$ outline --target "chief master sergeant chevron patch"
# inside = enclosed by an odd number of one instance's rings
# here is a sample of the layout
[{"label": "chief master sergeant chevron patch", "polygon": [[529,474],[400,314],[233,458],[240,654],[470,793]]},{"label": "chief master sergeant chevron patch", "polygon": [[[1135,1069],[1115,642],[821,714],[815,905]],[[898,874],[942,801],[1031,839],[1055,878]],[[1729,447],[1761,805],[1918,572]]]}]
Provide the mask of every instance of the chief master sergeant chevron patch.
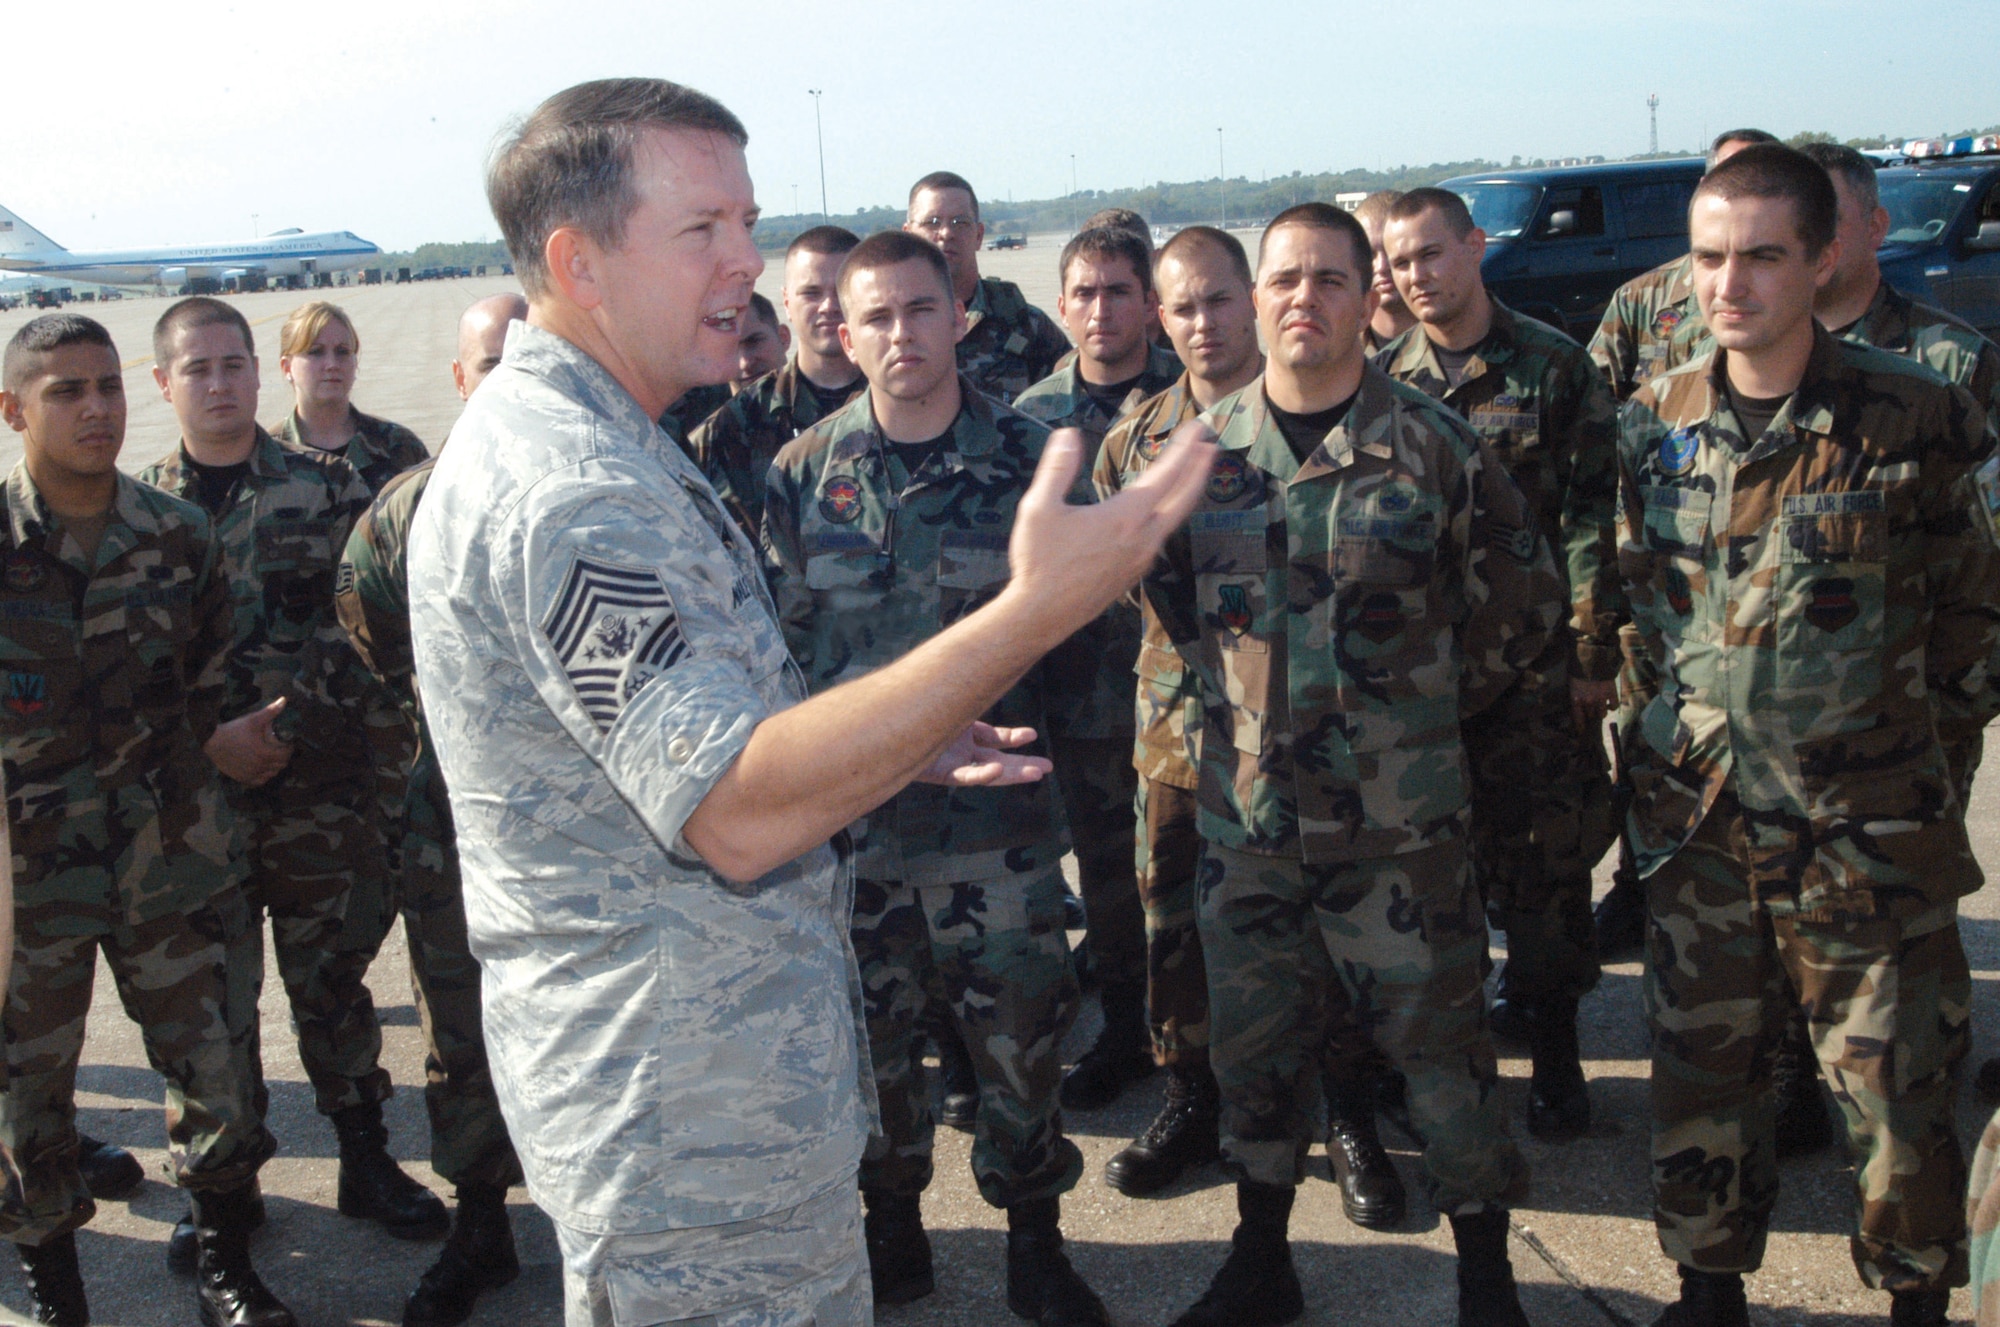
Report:
[{"label": "chief master sergeant chevron patch", "polygon": [[659,575],[651,569],[628,567],[579,556],[568,571],[561,590],[541,626],[582,705],[601,732],[610,730],[626,703],[654,677],[690,653],[672,600]]}]

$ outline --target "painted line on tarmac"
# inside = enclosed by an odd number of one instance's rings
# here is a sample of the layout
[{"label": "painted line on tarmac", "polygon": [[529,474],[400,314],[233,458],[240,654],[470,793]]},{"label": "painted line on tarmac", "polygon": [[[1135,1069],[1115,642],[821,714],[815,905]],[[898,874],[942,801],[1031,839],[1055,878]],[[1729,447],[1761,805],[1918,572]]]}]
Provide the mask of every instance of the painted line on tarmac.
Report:
[{"label": "painted line on tarmac", "polygon": [[[128,371],[133,368],[152,362],[154,357],[151,353],[121,363],[121,371]],[[263,325],[282,317],[288,316],[291,311],[287,310],[285,314],[273,314],[257,319],[249,320],[249,325],[253,328]]]},{"label": "painted line on tarmac", "polygon": [[1562,1280],[1593,1306],[1615,1327],[1640,1327],[1633,1319],[1627,1317],[1604,1298],[1597,1289],[1583,1280],[1530,1229],[1515,1221],[1510,1212],[1509,1224],[1512,1231]]}]

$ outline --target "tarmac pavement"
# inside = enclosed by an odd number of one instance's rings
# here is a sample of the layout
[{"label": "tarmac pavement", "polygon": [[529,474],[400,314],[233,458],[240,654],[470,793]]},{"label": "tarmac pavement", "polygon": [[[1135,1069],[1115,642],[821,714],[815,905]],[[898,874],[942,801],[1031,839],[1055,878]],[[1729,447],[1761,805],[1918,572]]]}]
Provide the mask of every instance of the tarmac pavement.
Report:
[{"label": "tarmac pavement", "polygon": [[[1540,1327],[1648,1324],[1675,1292],[1675,1277],[1653,1238],[1647,1184],[1647,1073],[1636,961],[1614,964],[1583,1008],[1583,1043],[1598,1122],[1590,1138],[1555,1148],[1525,1137],[1526,1058],[1502,1059],[1509,1119],[1536,1171],[1531,1198],[1514,1215],[1513,1258],[1530,1318]],[[264,1003],[266,1059],[280,1153],[262,1172],[270,1220],[253,1245],[260,1272],[307,1326],[399,1323],[402,1300],[438,1247],[399,1241],[334,1213],[335,1149],[331,1126],[314,1113],[280,988],[273,980]],[[1086,1155],[1085,1180],[1064,1202],[1071,1255],[1123,1325],[1164,1323],[1199,1294],[1224,1257],[1235,1218],[1232,1187],[1211,1167],[1190,1175],[1161,1199],[1129,1200],[1101,1182],[1103,1162],[1147,1125],[1160,1104],[1162,1079],[1155,1075],[1109,1110],[1072,1115],[1067,1125]],[[164,1327],[196,1321],[191,1286],[164,1269],[164,1240],[185,1202],[165,1177],[159,1084],[108,980],[99,980],[79,1083],[79,1126],[136,1151],[150,1178],[132,1201],[104,1204],[79,1241],[95,1321],[108,1327]],[[1318,1152],[1294,1214],[1295,1257],[1306,1286],[1309,1324],[1451,1324],[1455,1296],[1450,1231],[1422,1199],[1415,1152],[1384,1127],[1412,1193],[1412,1215],[1400,1232],[1366,1232],[1346,1222]],[[1852,1173],[1842,1152],[1787,1162],[1765,1268],[1749,1283],[1758,1327],[1843,1327],[1886,1320],[1887,1296],[1861,1288],[1848,1256]],[[362,337],[357,405],[410,426],[435,448],[459,409],[448,371],[458,312],[507,280],[460,280],[318,291],[349,308]],[[880,1314],[884,1327],[983,1327],[1014,1322],[1004,1305],[1004,1214],[985,1206],[970,1181],[967,1136],[941,1128],[936,1181],[924,1205],[937,1256],[939,1291],[927,1300]],[[368,976],[385,1024],[385,1063],[400,1088],[388,1107],[393,1149],[413,1174],[450,1198],[428,1166],[419,1036],[400,931]],[[126,363],[132,414],[124,463],[134,469],[174,446],[173,419],[150,381],[150,325],[166,304],[140,298],[76,308],[110,325]],[[559,1260],[550,1226],[517,1189],[512,1210],[525,1268],[519,1281],[481,1301],[478,1327],[554,1327],[561,1322]],[[1965,901],[1962,927],[1975,978],[1973,1066],[2000,1051],[2000,898],[1988,890]],[[276,328],[304,293],[273,292],[236,298],[256,326],[265,384],[262,418],[280,417],[290,396],[277,372]],[[1021,282],[1033,300],[1053,310],[1055,243],[1038,236],[1027,250],[983,255],[988,271]],[[2000,869],[2000,796],[1990,775],[1973,795],[1974,843],[1989,874]],[[1967,1090],[1960,1101],[1960,1135],[1969,1150],[1990,1111]],[[0,1271],[0,1319],[21,1321],[23,1280]],[[1071,1058],[1087,1047],[1098,1023],[1093,1001],[1070,1039]],[[0,430],[0,470],[19,456],[11,434]],[[0,312],[0,340],[32,314]],[[1970,1317],[1969,1296],[1954,1297],[1955,1321]],[[758,286],[777,294],[775,261]]]}]

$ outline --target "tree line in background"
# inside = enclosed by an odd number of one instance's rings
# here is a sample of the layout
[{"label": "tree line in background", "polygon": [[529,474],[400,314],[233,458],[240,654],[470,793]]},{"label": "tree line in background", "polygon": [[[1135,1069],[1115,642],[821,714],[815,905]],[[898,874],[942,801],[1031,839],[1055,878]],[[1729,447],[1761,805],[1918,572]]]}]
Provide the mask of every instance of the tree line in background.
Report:
[{"label": "tree line in background", "polygon": [[[1383,169],[1291,174],[1254,181],[1244,177],[1155,184],[1134,188],[1083,191],[1062,197],[1016,202],[1010,199],[981,198],[988,236],[1070,231],[1081,218],[1106,207],[1126,207],[1161,225],[1215,224],[1225,213],[1233,226],[1262,221],[1299,202],[1334,199],[1338,194],[1416,188],[1469,173],[1549,165],[1555,161],[1515,157],[1508,163],[1479,159]],[[409,252],[385,255],[384,266],[492,268],[510,260],[500,241],[426,243]],[[779,252],[799,233],[822,222],[820,213],[762,217],[756,233],[760,248]],[[901,202],[836,214],[830,220],[863,235],[902,224],[906,212]],[[1908,140],[1887,135],[1848,139],[1846,145],[1861,149],[1883,149]],[[1841,141],[1831,134],[1807,130],[1785,140],[1793,146]],[[1626,160],[1697,155],[1684,151],[1634,155]],[[1942,135],[1952,137],[2000,132],[1997,125]]]}]

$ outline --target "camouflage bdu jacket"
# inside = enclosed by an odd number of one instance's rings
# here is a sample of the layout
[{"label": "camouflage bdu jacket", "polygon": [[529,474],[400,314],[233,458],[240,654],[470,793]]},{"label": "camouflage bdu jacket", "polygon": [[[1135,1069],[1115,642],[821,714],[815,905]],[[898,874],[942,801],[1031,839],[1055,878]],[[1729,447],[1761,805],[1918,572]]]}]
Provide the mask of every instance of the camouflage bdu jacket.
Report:
[{"label": "camouflage bdu jacket", "polygon": [[423,767],[435,760],[423,735],[421,705],[416,693],[407,586],[407,544],[412,521],[436,462],[434,458],[392,478],[357,521],[344,547],[336,582],[335,605],[338,618],[362,662],[390,692],[414,725],[420,740],[415,759]]},{"label": "camouflage bdu jacket", "polygon": [[51,515],[22,462],[6,480],[7,525],[0,551],[0,649],[4,649],[5,711],[0,720],[18,903],[25,908],[52,901],[102,902],[108,886],[124,919],[136,924],[198,907],[241,877],[229,856],[231,820],[212,767],[201,750],[219,720],[230,631],[229,591],[206,513],[121,474],[94,563]]},{"label": "camouflage bdu jacket", "polygon": [[[961,374],[963,402],[948,444],[910,476],[874,421],[870,391],[784,448],[769,473],[764,522],[765,559],[786,641],[815,694],[890,662],[989,601],[1009,580],[1008,542],[1017,505],[1025,492],[1049,434],[1038,422],[975,392]],[[1026,878],[1057,862],[1069,846],[1054,779],[1014,787],[962,789],[913,784],[857,826],[855,870],[863,878],[925,885]],[[1035,727],[1039,754],[1066,717],[1052,704],[1039,665],[983,716],[994,724]]]},{"label": "camouflage bdu jacket", "polygon": [[[336,570],[352,525],[371,500],[370,490],[347,463],[338,457],[280,444],[260,428],[250,458],[250,468],[215,525],[234,608],[223,717],[231,719],[285,695],[289,701],[279,724],[279,734],[336,761],[332,767],[312,766],[315,782],[356,775],[368,765],[355,718],[359,692],[349,662],[354,658],[333,609]],[[195,482],[183,448],[142,469],[138,478],[190,501]]]},{"label": "camouflage bdu jacket", "polygon": [[[349,407],[356,431],[342,449],[327,453],[345,459],[373,493],[379,493],[389,479],[429,459],[430,452],[412,431],[396,423],[368,415]],[[270,430],[272,437],[283,444],[308,451],[316,450],[303,441],[303,433],[295,410]]]},{"label": "camouflage bdu jacket", "polygon": [[1034,384],[1047,377],[1070,346],[1064,331],[1044,312],[1029,303],[1016,284],[992,278],[981,278],[967,309],[969,330],[956,349],[958,368],[976,389],[1002,403],[1012,402]]},{"label": "camouflage bdu jacket", "polygon": [[690,455],[707,476],[726,509],[754,541],[761,528],[766,475],[778,451],[799,434],[854,398],[865,384],[859,377],[847,388],[832,393],[815,385],[792,359],[779,369],[755,380],[692,431],[688,438]]},{"label": "camouflage bdu jacket", "polygon": [[1301,467],[1266,405],[1261,379],[1207,412],[1221,445],[1202,500],[1143,584],[1169,636],[1200,676],[1205,710],[1198,817],[1204,839],[1241,851],[1294,857],[1316,864],[1393,856],[1464,835],[1468,817],[1468,778],[1459,724],[1517,685],[1566,685],[1563,585],[1522,497],[1475,433],[1451,411],[1369,366],[1346,416]]},{"label": "camouflage bdu jacket", "polygon": [[[1142,638],[1137,663],[1134,764],[1141,778],[1189,790],[1197,788],[1203,718],[1199,682],[1184,664],[1149,597],[1141,594]],[[1105,436],[1092,476],[1098,495],[1107,498],[1125,486],[1157,457],[1176,427],[1200,414],[1185,373],[1171,386],[1137,406]]]},{"label": "camouflage bdu jacket", "polygon": [[1085,468],[1087,473],[1095,463],[1097,447],[1112,428],[1142,402],[1170,388],[1182,375],[1182,367],[1172,351],[1149,345],[1148,363],[1139,381],[1114,410],[1104,406],[1086,390],[1074,357],[1015,399],[1013,407],[1053,428],[1074,427],[1084,432],[1091,449]]},{"label": "camouflage bdu jacket", "polygon": [[1562,332],[1493,302],[1492,326],[1468,363],[1460,385],[1451,387],[1422,326],[1414,327],[1383,350],[1375,363],[1393,378],[1427,393],[1463,416],[1485,440],[1527,501],[1569,587],[1577,677],[1611,681],[1619,669],[1618,626],[1629,616],[1615,555],[1616,457],[1616,405],[1584,349]]},{"label": "camouflage bdu jacket", "polygon": [[1726,397],[1724,352],[1705,357],[1643,387],[1622,414],[1620,557],[1637,624],[1664,684],[1639,718],[1625,752],[1636,794],[1629,826],[1642,875],[1655,870],[1686,842],[1726,784],[1742,800],[1752,832],[1750,886],[1758,899],[1785,909],[1894,912],[1920,909],[1976,889],[1981,877],[1968,846],[1946,754],[2000,711],[1990,670],[2000,638],[2000,549],[1980,509],[1971,472],[1993,447],[1971,395],[1898,357],[1818,334],[1804,380],[1761,438],[1746,439]]},{"label": "camouflage bdu jacket", "polygon": [[1684,255],[1624,284],[1613,296],[1588,347],[1588,353],[1605,374],[1618,401],[1623,402],[1649,380],[1695,358],[1708,350],[1706,325],[1693,289],[1691,256]]}]

